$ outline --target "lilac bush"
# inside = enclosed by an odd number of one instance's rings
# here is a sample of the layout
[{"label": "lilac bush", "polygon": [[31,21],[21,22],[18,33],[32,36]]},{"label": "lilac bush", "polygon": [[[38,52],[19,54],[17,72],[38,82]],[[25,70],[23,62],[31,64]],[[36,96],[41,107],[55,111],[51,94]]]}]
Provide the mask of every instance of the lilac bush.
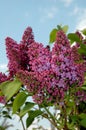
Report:
[{"label": "lilac bush", "polygon": [[[27,27],[22,37],[22,40],[18,43],[12,39],[13,38],[8,37],[5,39],[6,45],[6,52],[8,60],[8,73],[7,75],[2,73],[0,73],[0,89],[1,93],[0,100],[1,104],[5,99],[4,103],[8,104],[11,102],[12,106],[11,107],[14,114],[18,114],[18,116],[23,117],[27,112],[29,115],[26,121],[27,127],[31,126],[30,125],[36,117],[41,116],[48,119],[52,124],[56,128],[59,130],[73,130],[81,128],[79,127],[81,126],[86,127],[85,123],[84,122],[86,119],[85,115],[86,116],[84,112],[79,112],[78,109],[81,103],[86,103],[86,90],[85,86],[86,86],[85,80],[86,64],[86,58],[85,60],[86,55],[85,48],[86,50],[85,39],[79,31],[67,35],[64,29],[68,26],[61,27],[59,25],[58,28],[53,30],[50,35],[50,40],[53,41],[53,46],[51,49],[49,45],[45,46],[41,43],[35,42],[33,32],[31,27]],[[59,115],[54,116],[50,111],[49,107],[55,107],[55,109],[60,110],[60,111]],[[27,102],[26,100],[28,96],[32,96],[33,102]],[[33,109],[36,104],[38,108],[35,110]],[[71,43],[77,43],[72,46],[71,47]],[[85,35],[85,29],[82,33]],[[12,89],[10,93],[9,89]],[[20,101],[20,104],[18,104],[18,101]],[[32,115],[30,114],[33,113]]]}]

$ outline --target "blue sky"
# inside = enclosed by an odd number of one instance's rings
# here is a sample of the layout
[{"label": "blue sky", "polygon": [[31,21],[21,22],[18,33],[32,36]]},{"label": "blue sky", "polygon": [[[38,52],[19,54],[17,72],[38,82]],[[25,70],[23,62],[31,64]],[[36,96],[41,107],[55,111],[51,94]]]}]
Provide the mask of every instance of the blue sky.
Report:
[{"label": "blue sky", "polygon": [[12,37],[14,39],[19,43],[20,40],[24,31],[27,26],[32,26],[36,41],[41,42],[45,45],[48,44],[49,38],[49,34],[51,30],[59,24],[65,25],[66,23],[69,27],[69,32],[72,32],[77,29],[80,29],[86,25],[86,0],[6,0],[0,0],[0,71],[3,71],[5,67],[6,69],[7,60],[5,52],[5,38],[8,36]]}]

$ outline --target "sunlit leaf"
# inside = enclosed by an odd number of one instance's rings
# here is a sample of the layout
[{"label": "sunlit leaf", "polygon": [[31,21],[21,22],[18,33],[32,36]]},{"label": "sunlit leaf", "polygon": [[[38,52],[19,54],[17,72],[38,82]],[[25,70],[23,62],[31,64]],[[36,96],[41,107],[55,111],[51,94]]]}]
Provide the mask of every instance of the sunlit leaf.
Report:
[{"label": "sunlit leaf", "polygon": [[66,34],[68,30],[68,25],[66,25],[62,27],[62,29]]},{"label": "sunlit leaf", "polygon": [[55,28],[51,31],[49,38],[51,39],[49,39],[49,43],[53,43],[56,39],[56,34],[58,30]]},{"label": "sunlit leaf", "polygon": [[13,103],[13,113],[17,113],[16,112],[24,103],[27,97],[27,94],[24,92],[20,92],[16,97]]},{"label": "sunlit leaf", "polygon": [[13,80],[15,81],[10,81],[2,82],[4,83],[0,84],[0,88],[2,92],[6,98],[7,101],[15,94],[18,92],[21,86],[21,82],[17,79]]}]

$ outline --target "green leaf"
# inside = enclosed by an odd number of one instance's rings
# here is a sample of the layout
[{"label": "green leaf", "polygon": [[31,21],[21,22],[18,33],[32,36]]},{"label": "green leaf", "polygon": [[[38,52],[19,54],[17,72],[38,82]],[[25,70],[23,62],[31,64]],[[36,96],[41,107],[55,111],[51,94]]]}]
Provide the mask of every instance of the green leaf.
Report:
[{"label": "green leaf", "polygon": [[86,35],[86,28],[81,31],[84,35]]},{"label": "green leaf", "polygon": [[79,53],[82,54],[86,55],[86,45],[84,44],[80,44],[80,48],[78,50]]},{"label": "green leaf", "polygon": [[57,29],[60,30],[62,30],[62,25],[57,25]]},{"label": "green leaf", "polygon": [[27,94],[24,92],[20,92],[16,97],[13,103],[13,113],[17,113],[16,112],[24,103],[27,97]]},{"label": "green leaf", "polygon": [[36,117],[43,114],[44,113],[40,110],[36,110],[34,111],[32,110],[28,112],[29,114],[29,116],[26,121],[26,126],[29,127],[31,125],[35,118]]},{"label": "green leaf", "polygon": [[81,89],[86,90],[86,85],[85,87],[81,87]]},{"label": "green leaf", "polygon": [[43,114],[43,111],[39,110],[34,110],[36,111],[31,110],[33,111],[29,111],[29,116],[32,118],[34,118],[38,116]]},{"label": "green leaf", "polygon": [[0,96],[3,96],[3,94],[0,90]]},{"label": "green leaf", "polygon": [[86,116],[82,121],[81,119],[80,125],[86,128]]},{"label": "green leaf", "polygon": [[56,34],[58,30],[55,28],[51,31],[49,38],[50,36],[49,43],[53,43],[56,39]]},{"label": "green leaf", "polygon": [[66,34],[68,30],[68,25],[66,25],[62,27],[62,29]]},{"label": "green leaf", "polygon": [[19,115],[20,115],[21,118],[23,116],[34,107],[35,103],[29,102],[26,104],[25,105],[22,110],[21,110]]},{"label": "green leaf", "polygon": [[13,80],[15,81],[9,81],[3,82],[0,86],[0,88],[2,92],[6,98],[7,101],[10,100],[11,97],[18,92],[22,84],[21,83],[18,79]]},{"label": "green leaf", "polygon": [[79,118],[83,119],[86,118],[86,114],[85,113],[81,113],[80,115],[79,113]]},{"label": "green leaf", "polygon": [[34,119],[35,118],[28,117],[26,120],[26,126],[27,128],[33,123]]},{"label": "green leaf", "polygon": [[72,41],[73,42],[77,42],[81,43],[81,41],[78,35],[74,33],[69,33],[68,35],[68,39]]}]

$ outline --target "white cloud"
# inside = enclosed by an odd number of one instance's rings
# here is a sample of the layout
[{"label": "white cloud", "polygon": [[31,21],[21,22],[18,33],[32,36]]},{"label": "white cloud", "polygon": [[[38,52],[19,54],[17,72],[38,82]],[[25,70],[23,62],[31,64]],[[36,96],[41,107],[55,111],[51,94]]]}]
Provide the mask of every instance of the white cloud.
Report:
[{"label": "white cloud", "polygon": [[76,29],[82,30],[82,29],[86,28],[86,9],[81,9],[79,12],[80,15],[78,16],[77,21]]},{"label": "white cloud", "polygon": [[58,11],[58,8],[54,6],[50,7],[52,8],[40,8],[39,10],[42,15],[42,17],[40,19],[41,22],[45,22],[46,20],[53,19],[56,15]]},{"label": "white cloud", "polygon": [[64,4],[66,7],[70,6],[73,1],[74,0],[62,0],[60,1],[64,2]]}]

